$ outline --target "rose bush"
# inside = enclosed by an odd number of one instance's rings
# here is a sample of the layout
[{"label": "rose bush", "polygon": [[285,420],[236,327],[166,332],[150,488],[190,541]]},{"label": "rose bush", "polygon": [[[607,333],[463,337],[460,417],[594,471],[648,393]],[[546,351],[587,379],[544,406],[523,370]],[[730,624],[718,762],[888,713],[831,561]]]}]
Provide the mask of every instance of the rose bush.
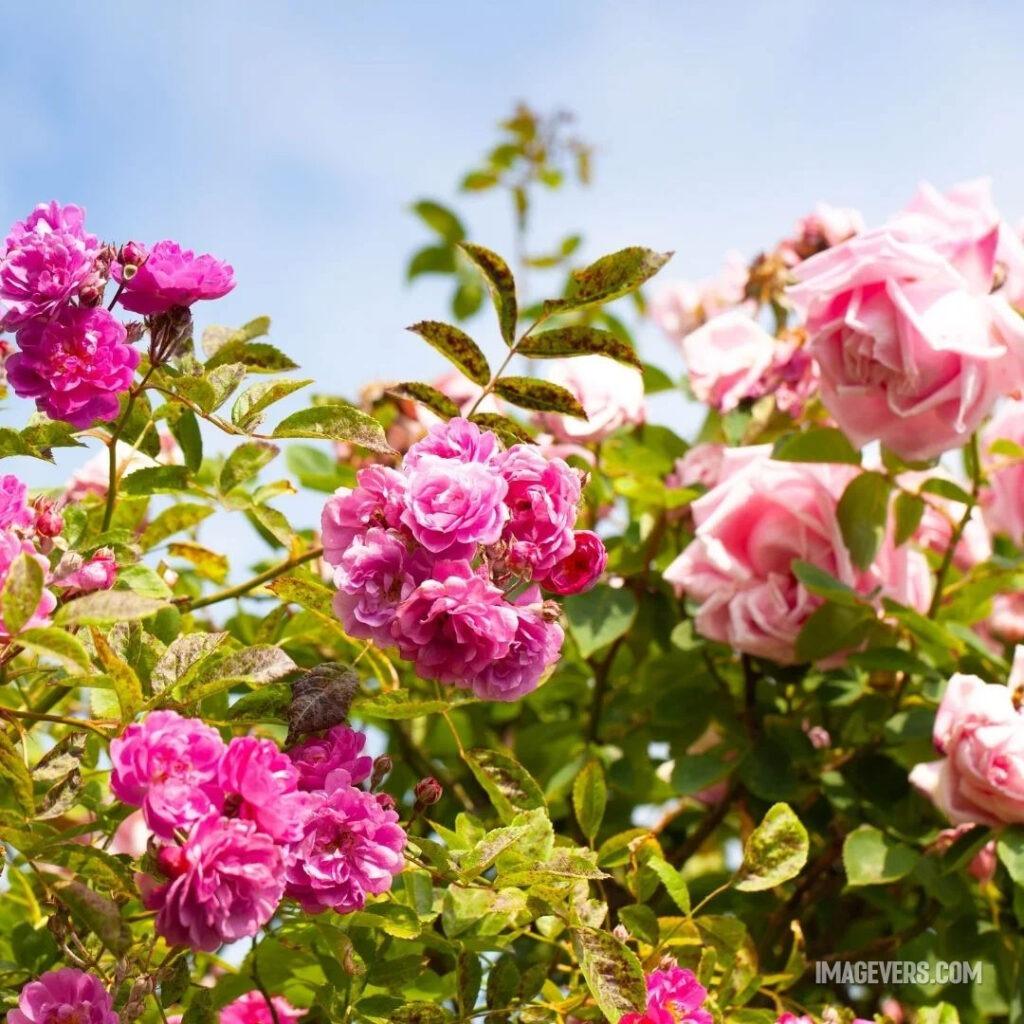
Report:
[{"label": "rose bush", "polygon": [[[452,316],[411,326],[438,355],[438,376],[312,395],[262,317],[235,329],[194,323],[236,285],[230,264],[172,241],[104,243],[80,206],[45,203],[10,228],[0,258],[6,386],[37,411],[0,429],[0,629],[0,1009],[12,1024],[319,1024],[330,1021],[412,1024],[760,1024],[1017,1020],[1024,1014],[1024,677],[1013,644],[1024,639],[1023,245],[982,182],[919,190],[904,209],[871,226],[855,210],[819,204],[752,260],[730,254],[724,273],[698,282],[652,283],[670,255],[634,245],[586,262],[575,234],[542,249],[532,242],[535,191],[589,178],[590,152],[564,122],[519,107],[465,190],[511,196],[521,245],[517,266],[470,240],[461,215],[430,199],[413,207],[431,238],[412,258],[408,276],[448,275]],[[210,545],[210,519],[254,530],[267,552],[251,566]],[[911,961],[919,970],[861,984],[844,968],[859,961]],[[663,423],[687,394],[704,410],[701,428],[688,439]],[[59,454],[73,466],[64,486],[39,487],[30,462]],[[291,522],[278,502],[299,489],[316,496],[319,522]],[[673,343],[637,354],[645,317]],[[931,969],[943,961],[969,964],[974,985]]]}]

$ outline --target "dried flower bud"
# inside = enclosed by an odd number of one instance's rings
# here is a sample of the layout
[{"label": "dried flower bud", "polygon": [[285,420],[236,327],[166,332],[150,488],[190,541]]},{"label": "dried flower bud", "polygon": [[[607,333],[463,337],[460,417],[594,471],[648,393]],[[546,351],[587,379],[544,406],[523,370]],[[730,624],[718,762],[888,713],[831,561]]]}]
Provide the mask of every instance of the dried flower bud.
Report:
[{"label": "dried flower bud", "polygon": [[193,325],[191,312],[187,307],[174,306],[166,312],[151,319],[149,323],[150,331],[150,362],[152,366],[160,366],[179,353],[186,342],[191,338]]},{"label": "dried flower bud", "polygon": [[126,339],[128,344],[133,344],[139,341],[144,335],[146,328],[144,323],[140,321],[130,321],[124,325],[126,330]]},{"label": "dried flower bud", "polygon": [[427,777],[420,780],[414,788],[415,804],[415,809],[420,811],[429,806],[436,804],[441,798],[443,794],[443,789],[440,783],[433,777]]}]

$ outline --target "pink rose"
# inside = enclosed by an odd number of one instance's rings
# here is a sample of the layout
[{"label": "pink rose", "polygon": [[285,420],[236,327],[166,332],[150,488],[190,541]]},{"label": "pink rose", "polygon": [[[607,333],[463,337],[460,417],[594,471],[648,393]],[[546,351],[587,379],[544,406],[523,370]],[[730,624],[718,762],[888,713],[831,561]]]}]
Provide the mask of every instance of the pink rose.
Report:
[{"label": "pink rose", "polygon": [[167,846],[160,851],[160,864],[170,880],[146,893],[145,903],[148,909],[157,910],[156,930],[170,945],[184,945],[196,950],[212,952],[224,943],[255,935],[272,917],[282,897],[285,883],[283,854],[270,836],[259,832],[253,822],[239,819],[225,819],[213,814],[197,822],[182,848]]},{"label": "pink rose", "polygon": [[996,639],[1005,644],[1016,644],[1024,642],[1024,594],[1016,593],[998,594],[993,597],[991,614],[983,625]]},{"label": "pink rose", "polygon": [[217,778],[220,761],[226,748],[216,730],[197,719],[183,718],[174,711],[152,711],[142,722],[128,725],[120,737],[110,743],[112,770],[110,785],[114,797],[130,805],[142,807],[148,825],[157,835],[172,838],[176,829],[186,829],[220,805],[221,793]]},{"label": "pink rose", "polygon": [[445,423],[439,423],[431,427],[426,437],[411,446],[404,459],[405,469],[414,469],[426,455],[462,463],[473,463],[492,464],[500,452],[497,437],[491,431],[483,431],[467,419],[456,417]]},{"label": "pink rose", "polygon": [[[792,302],[805,313],[812,351],[820,367],[822,400],[842,429],[857,446],[876,438],[904,459],[928,459],[965,442],[991,408],[997,396],[1020,386],[1024,369],[1024,322],[1000,296],[988,294],[983,272],[967,277],[935,249],[880,230],[857,236],[796,266],[797,284],[788,290]],[[991,270],[993,246],[983,239],[971,251],[973,261]]]},{"label": "pink rose", "polygon": [[599,442],[624,427],[642,424],[646,416],[646,403],[642,376],[639,371],[599,355],[589,355],[554,361],[549,376],[552,382],[565,388],[577,399],[587,415],[587,419],[552,413],[541,414],[539,420],[559,441],[580,443]]},{"label": "pink rose", "polygon": [[27,504],[27,489],[25,484],[21,482],[19,478],[10,473],[0,477],[0,529],[6,530],[11,527],[27,527],[33,522],[33,515]]},{"label": "pink rose", "polygon": [[[14,562],[20,555],[25,554],[38,563],[46,581],[49,576],[49,563],[36,549],[31,542],[22,538],[8,528],[0,530],[0,591],[2,591]],[[44,587],[36,610],[22,628],[27,629],[41,628],[50,624],[50,617],[56,606],[56,599],[52,592]],[[0,616],[0,640],[7,640],[12,635]]]},{"label": "pink rose", "polygon": [[993,532],[1007,536],[1018,546],[1024,545],[1024,458],[993,453],[992,445],[1001,439],[1024,447],[1024,401],[1011,401],[1001,405],[983,430],[981,436],[980,452],[988,483],[982,495],[981,500],[985,521]]},{"label": "pink rose", "polygon": [[933,737],[936,748],[943,757],[937,761],[919,764],[910,772],[910,781],[954,823],[978,823],[994,826],[1024,822],[1024,719],[1014,703],[1011,686],[986,683],[973,675],[955,674],[949,681],[935,720]]},{"label": "pink rose", "polygon": [[813,563],[864,595],[879,589],[896,600],[923,609],[927,604],[931,583],[927,565],[921,553],[885,542],[873,565],[861,572],[850,562],[835,512],[844,488],[859,471],[849,466],[773,461],[765,447],[731,450],[723,465],[722,482],[691,505],[696,528],[694,540],[664,573],[667,580],[699,605],[694,624],[701,635],[741,651],[785,664],[795,661],[795,642],[800,630],[821,602],[792,573],[792,563],[797,559]]},{"label": "pink rose", "polygon": [[742,400],[758,395],[759,384],[773,363],[779,342],[745,313],[734,311],[719,315],[686,337],[682,344],[688,369],[691,388],[699,400],[722,412],[732,411]]},{"label": "pink rose", "polygon": [[8,379],[17,396],[35,399],[38,408],[52,419],[66,421],[78,429],[84,429],[96,420],[111,421],[119,414],[119,395],[131,386],[140,358],[139,352],[127,343],[125,327],[103,308],[72,307],[65,307],[54,319],[31,321],[19,330],[16,338],[19,349],[7,361]]},{"label": "pink rose", "polygon": [[403,474],[393,469],[375,464],[361,469],[357,475],[356,489],[341,489],[329,499],[323,510],[321,524],[325,560],[332,565],[339,564],[342,556],[356,535],[373,526],[398,528],[405,505],[407,481]]},{"label": "pink rose", "polygon": [[779,245],[779,251],[788,266],[792,266],[826,249],[836,245],[864,231],[865,225],[861,214],[857,209],[836,207],[820,201],[811,213],[797,221],[794,235]]},{"label": "pink rose", "polygon": [[466,688],[472,679],[494,662],[508,653],[518,628],[518,616],[497,587],[474,572],[468,561],[437,562],[433,569],[434,578],[423,581],[399,607],[393,627],[393,636],[403,657],[413,661],[421,677],[451,683]]},{"label": "pink rose", "polygon": [[651,307],[651,317],[671,341],[679,344],[685,336],[719,314],[741,305],[751,309],[753,305],[744,301],[749,272],[746,259],[739,252],[729,251],[719,276],[698,281],[680,281],[661,289],[656,295]]},{"label": "pink rose", "polygon": [[217,299],[229,293],[235,286],[233,267],[209,254],[196,255],[192,250],[184,250],[175,242],[166,240],[155,243],[144,261],[129,278],[120,263],[114,263],[111,268],[113,279],[123,286],[118,300],[125,309],[147,316],[153,316],[167,311],[174,306],[190,306],[200,300]]},{"label": "pink rose", "polygon": [[644,1013],[629,1012],[620,1017],[620,1024],[712,1024],[713,1019],[711,1013],[702,1007],[708,993],[690,970],[671,966],[666,969],[655,970],[647,976],[647,1007]]},{"label": "pink rose", "polygon": [[542,581],[543,587],[550,592],[563,596],[581,593],[591,588],[603,573],[607,563],[607,552],[601,539],[591,531],[575,531],[574,536],[574,547],[571,553],[554,565]]},{"label": "pink rose", "polygon": [[405,510],[400,520],[417,542],[434,555],[455,558],[472,557],[478,545],[491,545],[500,538],[508,513],[504,500],[508,487],[504,479],[486,464],[423,456],[410,472]]},{"label": "pink rose", "polygon": [[293,841],[301,835],[304,822],[315,805],[309,795],[298,790],[299,774],[292,762],[272,741],[249,736],[232,738],[220,760],[217,781],[223,793],[222,811],[227,816],[254,822],[258,829],[280,843]]},{"label": "pink rose", "polygon": [[345,913],[362,908],[369,893],[377,895],[389,891],[394,877],[403,869],[406,837],[395,811],[384,807],[376,795],[351,787],[340,787],[328,794],[323,794],[320,804],[306,824],[303,835],[290,849],[286,894],[311,914],[330,909]]},{"label": "pink rose", "polygon": [[115,554],[111,548],[99,548],[87,560],[73,552],[69,552],[62,558],[54,579],[55,584],[64,588],[69,592],[83,593],[111,589],[117,577],[117,566]]},{"label": "pink rose", "polygon": [[691,447],[684,456],[676,460],[674,470],[666,480],[666,486],[678,488],[688,488],[699,484],[709,489],[717,484],[726,447],[720,444],[699,443]]},{"label": "pink rose", "polygon": [[219,1013],[218,1024],[274,1024],[276,1015],[277,1024],[297,1024],[307,1011],[292,1006],[285,998],[277,996],[272,997],[274,1013],[270,1010],[265,996],[260,991],[251,991],[235,1000],[223,1008]]},{"label": "pink rose", "polygon": [[373,759],[361,753],[366,741],[365,735],[344,725],[336,725],[323,736],[309,738],[287,751],[299,775],[299,788],[306,791],[331,790],[341,785],[355,785],[369,778],[373,767]]},{"label": "pink rose", "polygon": [[[981,883],[986,884],[994,878],[997,865],[997,855],[995,841],[989,841],[974,856],[968,866],[968,872]],[[942,853],[948,850],[960,837],[969,832],[975,827],[975,823],[964,823],[952,828],[943,830],[927,852]]]},{"label": "pink rose", "polygon": [[489,664],[472,679],[473,691],[480,699],[510,701],[519,699],[535,689],[547,669],[557,662],[564,639],[564,632],[557,623],[545,621],[539,588],[533,586],[523,593],[513,606],[518,620],[515,634],[507,653]]},{"label": "pink rose", "polygon": [[503,538],[508,547],[508,559],[511,564],[528,568],[537,576],[542,576],[573,551],[575,541],[573,532],[581,493],[580,476],[560,458],[544,458],[532,445],[512,445],[499,459],[499,471],[509,486],[506,500],[510,514]]},{"label": "pink rose", "polygon": [[113,1009],[111,996],[101,981],[96,977],[75,968],[66,967],[45,974],[22,989],[17,1009],[10,1010],[7,1015],[7,1024],[120,1024],[120,1017]]}]

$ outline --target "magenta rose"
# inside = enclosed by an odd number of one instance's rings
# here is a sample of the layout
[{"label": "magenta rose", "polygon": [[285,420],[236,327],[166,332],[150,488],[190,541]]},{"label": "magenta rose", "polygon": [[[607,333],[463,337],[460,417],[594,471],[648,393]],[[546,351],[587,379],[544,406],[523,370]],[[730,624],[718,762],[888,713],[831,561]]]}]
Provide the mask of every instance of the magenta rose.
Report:
[{"label": "magenta rose", "polygon": [[517,700],[534,690],[545,672],[557,662],[564,639],[564,632],[556,622],[546,621],[539,588],[535,586],[522,593],[513,607],[518,620],[515,634],[507,653],[485,667],[472,681],[473,692],[482,699],[508,701]]},{"label": "magenta rose", "polygon": [[0,528],[5,530],[11,527],[28,527],[33,521],[33,514],[27,503],[27,486],[17,477],[10,473],[0,477]]},{"label": "magenta rose", "polygon": [[701,986],[692,972],[673,965],[651,972],[647,977],[647,1006],[644,1013],[629,1012],[620,1017],[620,1024],[712,1024],[713,1019],[711,1013],[702,1007],[708,995],[706,989]]},{"label": "magenta rose", "polygon": [[352,787],[341,787],[323,795],[320,804],[308,821],[302,838],[289,849],[286,895],[295,900],[308,912],[317,913],[330,908],[343,913],[363,908],[367,894],[382,894],[390,889],[394,878],[403,868],[406,837],[394,810],[384,806],[378,796]]},{"label": "magenta rose", "polygon": [[220,762],[226,748],[218,732],[197,719],[183,718],[174,711],[152,711],[142,722],[128,725],[120,737],[111,742],[110,751],[112,766],[111,789],[114,796],[125,803],[142,808],[148,825],[157,835],[169,838],[179,829],[186,829],[221,805],[222,792],[217,779]]},{"label": "magenta rose", "polygon": [[275,1024],[275,1015],[277,1024],[297,1024],[307,1011],[295,1007],[282,997],[276,996],[271,998],[274,1012],[272,1013],[266,997],[260,991],[251,991],[233,1001],[221,1010],[218,1019],[218,1024]]},{"label": "magenta rose", "polygon": [[993,532],[1005,535],[1019,546],[1024,545],[1024,459],[1015,453],[1004,454],[992,451],[992,445],[1001,440],[1024,447],[1024,401],[1011,401],[1000,406],[982,432],[980,451],[982,462],[986,472],[987,486],[982,494],[981,500],[985,521]]},{"label": "magenta rose", "polygon": [[972,675],[955,674],[949,681],[934,723],[933,741],[942,759],[914,766],[909,780],[923,793],[955,824],[972,822],[993,826],[1024,823],[1024,718],[1015,706],[1011,686],[989,684]]},{"label": "magenta rose", "polygon": [[309,795],[298,790],[299,774],[291,760],[272,741],[249,736],[232,738],[221,758],[218,771],[218,783],[223,793],[222,811],[227,816],[254,822],[258,829],[280,843],[294,841],[302,832],[303,825],[314,804]]},{"label": "magenta rose", "polygon": [[17,333],[18,351],[11,355],[6,364],[10,385],[18,396],[35,399],[38,408],[52,419],[65,421],[82,430],[97,420],[110,421],[118,416],[120,395],[130,387],[140,359],[140,353],[126,342],[127,334],[124,326],[103,308],[65,307],[53,320],[27,322]]},{"label": "magenta rose", "polygon": [[365,735],[344,725],[333,726],[325,735],[308,738],[288,751],[288,755],[294,764],[299,776],[298,787],[306,791],[325,791],[346,785],[356,785],[370,777],[374,759],[362,753],[366,740]]},{"label": "magenta rose", "polygon": [[97,238],[84,230],[84,210],[73,205],[62,206],[52,202],[39,205],[28,218],[15,224],[5,241],[3,254],[0,258],[0,297],[5,308],[2,326],[15,329],[33,319],[49,319],[69,302],[92,272],[100,246]]},{"label": "magenta rose", "polygon": [[541,582],[545,589],[561,596],[566,596],[584,592],[593,586],[603,573],[607,563],[607,550],[599,537],[591,531],[575,531],[574,536],[574,549],[553,567]]},{"label": "magenta rose", "polygon": [[120,1017],[113,1009],[111,996],[101,981],[96,977],[75,968],[66,967],[45,974],[22,989],[17,1009],[10,1010],[7,1015],[7,1024],[120,1024]]},{"label": "magenta rose", "polygon": [[530,570],[534,576],[541,577],[572,552],[575,543],[573,531],[581,494],[580,475],[560,458],[546,458],[532,446],[520,444],[509,447],[499,459],[499,471],[508,484],[506,499],[510,515],[502,538],[508,547],[508,561],[514,566]]},{"label": "magenta rose", "polygon": [[402,657],[412,660],[421,676],[467,688],[475,677],[492,663],[507,654],[516,634],[519,620],[516,611],[505,601],[503,593],[489,581],[476,574],[467,561],[437,562],[433,570],[434,578],[424,580],[399,607],[392,629]]},{"label": "magenta rose", "polygon": [[[0,591],[2,591],[14,562],[20,555],[25,554],[38,563],[46,580],[49,576],[49,563],[36,549],[31,542],[20,537],[10,529],[2,529],[0,533]],[[36,610],[22,628],[27,629],[41,628],[50,624],[50,617],[56,606],[56,599],[49,589],[44,587]],[[0,616],[0,639],[9,639],[11,634]]]},{"label": "magenta rose", "polygon": [[789,290],[789,297],[805,315],[812,351],[820,367],[822,400],[842,429],[857,446],[876,438],[906,460],[928,459],[965,442],[991,408],[997,397],[1018,387],[1024,377],[1024,322],[999,294],[989,294],[985,278],[990,281],[995,247],[981,240],[961,259],[983,268],[967,277],[935,248],[902,239],[884,229],[857,236],[800,264],[794,272],[799,282]]},{"label": "magenta rose", "polygon": [[550,371],[550,380],[568,390],[580,403],[587,415],[586,419],[553,413],[545,413],[539,417],[540,423],[559,441],[571,443],[599,442],[624,427],[642,424],[647,416],[642,374],[638,371],[597,354],[555,361]]},{"label": "magenta rose", "polygon": [[725,455],[721,482],[692,505],[696,537],[665,572],[665,578],[698,605],[694,626],[701,635],[741,651],[785,664],[796,661],[795,638],[822,600],[807,590],[791,571],[796,559],[816,565],[864,595],[880,591],[898,601],[923,610],[930,596],[931,578],[922,553],[885,541],[873,565],[861,572],[851,563],[837,519],[836,506],[846,486],[859,470],[849,466],[783,462],[770,459],[768,446],[731,450]]},{"label": "magenta rose", "polygon": [[147,316],[153,316],[167,311],[174,306],[188,307],[200,300],[217,299],[229,293],[235,286],[234,271],[230,265],[209,254],[196,255],[192,250],[183,250],[176,242],[166,240],[155,243],[144,261],[129,278],[120,263],[114,263],[111,268],[113,278],[122,286],[119,301],[125,309]]},{"label": "magenta rose", "polygon": [[86,560],[73,552],[68,552],[62,559],[56,573],[54,582],[68,592],[83,593],[111,589],[117,578],[117,566],[115,554],[111,548],[99,548]]},{"label": "magenta rose", "polygon": [[353,489],[341,489],[327,501],[322,514],[321,523],[325,561],[336,566],[354,538],[372,526],[398,528],[405,503],[407,480],[403,474],[393,469],[378,465],[371,465],[360,470],[357,476],[357,486]]},{"label": "magenta rose", "polygon": [[503,501],[508,489],[506,481],[490,467],[481,463],[423,457],[411,471],[402,522],[418,543],[435,555],[453,558],[472,557],[478,545],[494,544],[500,537],[509,512]]},{"label": "magenta rose", "polygon": [[196,823],[183,847],[163,847],[158,861],[170,880],[150,890],[144,899],[148,909],[157,910],[156,930],[170,945],[184,945],[196,950],[213,952],[224,943],[252,936],[272,917],[283,895],[285,881],[282,851],[269,836],[257,830],[255,823],[238,819],[228,819],[212,814]]},{"label": "magenta rose", "polygon": [[464,418],[456,417],[446,422],[438,423],[431,427],[426,437],[411,446],[405,456],[404,465],[406,469],[413,469],[427,456],[456,462],[492,464],[501,452],[497,438],[491,431],[481,431],[477,425]]}]

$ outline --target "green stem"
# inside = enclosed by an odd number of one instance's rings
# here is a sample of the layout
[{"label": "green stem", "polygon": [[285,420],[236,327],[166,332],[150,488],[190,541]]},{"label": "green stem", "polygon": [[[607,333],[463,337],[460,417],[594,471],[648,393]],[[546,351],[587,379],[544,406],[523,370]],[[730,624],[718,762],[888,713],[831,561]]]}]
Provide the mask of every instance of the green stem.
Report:
[{"label": "green stem", "polygon": [[150,366],[138,384],[131,390],[122,415],[111,432],[108,442],[109,453],[108,468],[108,487],[101,531],[106,532],[110,527],[116,503],[119,480],[117,470],[117,443],[134,407],[137,398],[144,390],[155,367]]}]

